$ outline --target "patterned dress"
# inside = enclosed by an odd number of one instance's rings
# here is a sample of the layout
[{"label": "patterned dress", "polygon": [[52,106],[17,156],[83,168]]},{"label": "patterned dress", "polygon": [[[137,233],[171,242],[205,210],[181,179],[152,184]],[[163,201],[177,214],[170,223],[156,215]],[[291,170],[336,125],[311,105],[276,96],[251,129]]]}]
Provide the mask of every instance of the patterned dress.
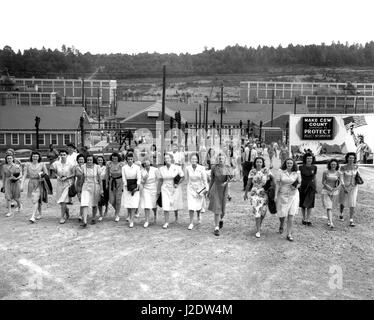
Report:
[{"label": "patterned dress", "polygon": [[4,164],[3,168],[3,172],[5,180],[2,182],[4,183],[5,195],[6,200],[11,200],[13,199],[18,200],[20,197],[21,181],[19,180],[13,180],[12,177],[16,175],[20,175],[22,168],[21,170],[21,165],[13,163],[11,164]]},{"label": "patterned dress", "polygon": [[355,177],[358,171],[358,167],[356,164],[352,169],[348,169],[348,165],[343,165],[340,169],[342,176],[342,180],[343,184],[348,192],[347,192],[342,188],[340,189],[339,198],[339,203],[344,205],[346,207],[356,207],[357,198],[358,192],[358,185],[355,184]]},{"label": "patterned dress", "polygon": [[42,184],[41,174],[43,173],[47,173],[47,169],[45,165],[46,164],[40,163],[35,164],[28,162],[30,163],[26,163],[25,168],[25,176],[28,176],[29,178],[28,188],[27,193],[27,197],[32,199],[32,203],[34,204],[37,202],[41,203],[41,192],[42,188],[41,184]]},{"label": "patterned dress", "polygon": [[211,189],[209,192],[209,200],[210,200],[209,204],[208,209],[216,214],[223,214],[225,211],[228,192],[228,185],[226,182],[231,179],[232,176],[229,167],[225,165],[223,166],[219,165],[215,165],[211,171],[211,178],[212,184]]},{"label": "patterned dress", "polygon": [[334,191],[328,190],[324,184],[321,191],[322,201],[323,205],[325,209],[332,209],[334,205],[335,205],[337,201],[337,197],[339,193],[340,188],[335,188],[339,185],[340,187],[341,174],[339,171],[331,172],[329,170],[325,170],[327,171],[323,172],[323,177],[322,181],[330,187],[335,189]]},{"label": "patterned dress", "polygon": [[253,186],[250,192],[249,198],[252,209],[253,215],[254,213],[255,219],[265,215],[267,211],[267,207],[268,201],[267,194],[263,188],[269,178],[272,174],[269,169],[265,168],[260,169],[262,170],[257,171],[257,169],[252,169],[249,174],[248,178],[252,180]]},{"label": "patterned dress", "polygon": [[122,166],[125,165],[121,162],[116,163],[110,162],[107,163],[107,168],[106,172],[107,176],[107,180],[109,185],[109,203],[119,212],[121,205],[121,200],[123,187],[122,174]]},{"label": "patterned dress", "polygon": [[81,206],[96,207],[100,198],[100,192],[101,188],[100,184],[101,180],[100,175],[99,166],[94,164],[91,168],[86,165],[83,165],[82,168],[84,178],[84,182],[82,186],[81,201]]}]

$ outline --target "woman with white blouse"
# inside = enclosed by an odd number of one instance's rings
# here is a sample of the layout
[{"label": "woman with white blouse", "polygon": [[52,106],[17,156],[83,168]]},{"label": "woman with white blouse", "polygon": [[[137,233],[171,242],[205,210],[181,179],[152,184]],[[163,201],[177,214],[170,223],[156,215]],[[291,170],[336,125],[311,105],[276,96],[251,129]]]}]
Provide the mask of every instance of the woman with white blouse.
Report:
[{"label": "woman with white blouse", "polygon": [[122,206],[127,209],[130,221],[129,225],[130,229],[134,227],[134,220],[133,222],[135,212],[139,205],[140,197],[139,189],[141,182],[141,174],[140,167],[134,163],[134,157],[132,153],[127,153],[126,158],[127,163],[122,168],[123,189],[122,200]]},{"label": "woman with white blouse", "polygon": [[350,152],[346,154],[345,159],[346,164],[340,167],[340,171],[342,176],[342,184],[339,195],[340,211],[340,221],[344,221],[343,213],[345,207],[349,207],[350,213],[350,221],[349,226],[354,227],[355,225],[353,219],[355,211],[356,203],[357,203],[358,187],[355,180],[357,174],[359,174],[358,166],[356,164],[357,160],[357,156],[355,152]]},{"label": "woman with white blouse", "polygon": [[159,172],[157,168],[151,166],[151,162],[149,159],[145,159],[144,164],[144,169],[141,170],[141,182],[143,186],[140,196],[140,207],[144,209],[145,213],[145,219],[144,228],[147,228],[149,225],[149,217],[152,210],[154,213],[154,222],[156,222],[157,214],[157,189],[159,176]]},{"label": "woman with white blouse", "polygon": [[336,201],[342,184],[342,180],[341,173],[337,170],[339,170],[339,164],[337,159],[331,159],[327,165],[327,170],[324,171],[322,177],[322,188],[321,192],[322,200],[323,207],[327,210],[327,214],[328,220],[327,224],[331,229],[334,228],[332,210],[336,205],[337,201]]},{"label": "woman with white blouse", "polygon": [[100,197],[103,193],[101,182],[100,170],[98,165],[94,164],[95,160],[93,155],[86,155],[86,163],[82,166],[83,176],[83,181],[81,196],[81,204],[83,216],[83,224],[80,226],[86,229],[87,225],[88,211],[90,206],[92,209],[92,219],[91,224],[96,224],[96,219],[95,221],[97,210],[98,204]]},{"label": "woman with white blouse", "polygon": [[293,218],[297,214],[299,206],[299,193],[298,188],[301,184],[301,175],[296,163],[292,158],[287,158],[283,163],[279,171],[279,174],[276,179],[276,186],[275,197],[274,199],[276,203],[277,215],[280,220],[280,226],[279,231],[282,235],[285,219],[287,216],[287,240],[294,241],[292,236]]},{"label": "woman with white blouse", "polygon": [[71,202],[68,192],[69,192],[69,187],[74,183],[75,175],[75,166],[77,165],[67,161],[67,150],[62,150],[59,152],[60,160],[56,161],[51,165],[51,169],[56,172],[57,177],[56,190],[56,199],[58,204],[60,204],[61,211],[61,215],[60,224],[64,224],[69,217],[69,210],[66,205]]},{"label": "woman with white blouse", "polygon": [[[106,176],[106,171],[107,169],[104,157],[102,156],[98,156],[97,159],[97,163],[99,167],[102,188],[103,190],[103,196],[100,200],[98,206],[99,212],[99,216],[98,221],[102,221],[103,217],[103,216],[107,216],[108,211],[108,207],[109,191],[107,187]],[[103,215],[103,208],[105,205],[105,211]]]},{"label": "woman with white blouse", "polygon": [[[170,211],[175,211],[176,221],[177,223],[178,210],[183,209],[183,196],[182,191],[181,184],[184,178],[184,174],[182,168],[179,166],[172,164],[172,156],[169,154],[165,154],[164,159],[166,165],[159,168],[160,176],[158,187],[158,191],[161,191],[162,199],[162,207],[164,212],[165,218],[165,222],[163,226],[164,229],[167,229],[169,224],[169,215]],[[177,184],[175,180],[179,180]],[[179,176],[179,178],[175,177]]]},{"label": "woman with white blouse", "polygon": [[200,220],[200,213],[203,208],[205,195],[207,194],[209,186],[208,185],[205,167],[198,164],[199,160],[197,154],[193,154],[190,159],[191,165],[186,166],[186,173],[185,177],[187,182],[187,204],[189,212],[190,218],[190,223],[187,230],[192,230],[194,226],[193,223],[194,213],[196,210],[198,219]]},{"label": "woman with white blouse", "polygon": [[47,175],[48,171],[45,165],[42,161],[42,158],[39,152],[33,151],[30,157],[30,162],[26,163],[22,177],[22,181],[21,184],[23,185],[26,177],[30,178],[29,179],[27,191],[27,197],[31,199],[33,205],[32,214],[31,218],[28,220],[32,223],[35,223],[35,219],[37,220],[41,219],[42,215],[42,198],[41,200],[42,192],[42,178],[43,174]]}]

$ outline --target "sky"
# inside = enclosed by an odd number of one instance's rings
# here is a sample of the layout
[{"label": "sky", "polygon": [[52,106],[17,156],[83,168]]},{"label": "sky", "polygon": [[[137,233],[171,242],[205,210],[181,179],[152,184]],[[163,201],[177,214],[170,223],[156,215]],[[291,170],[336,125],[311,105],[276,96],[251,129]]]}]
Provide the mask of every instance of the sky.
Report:
[{"label": "sky", "polygon": [[[336,42],[347,43],[364,43],[374,40],[373,14],[374,0],[255,0],[123,0],[22,0],[12,1],[0,0],[0,6],[2,30],[0,37],[0,48],[9,45],[15,51],[42,47],[60,50],[64,43],[68,48],[73,46],[81,52],[102,53],[121,53],[134,54],[143,52],[176,53],[189,53],[193,54],[201,52],[206,48],[222,49],[228,46],[238,45],[251,47],[264,46],[319,44]],[[3,31],[8,24],[8,32]]]}]

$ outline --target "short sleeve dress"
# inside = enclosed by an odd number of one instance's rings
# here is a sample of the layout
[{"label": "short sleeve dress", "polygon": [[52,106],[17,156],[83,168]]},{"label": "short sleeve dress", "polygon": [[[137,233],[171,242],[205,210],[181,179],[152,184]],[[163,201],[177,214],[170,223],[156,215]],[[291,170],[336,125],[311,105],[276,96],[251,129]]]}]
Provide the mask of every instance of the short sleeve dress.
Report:
[{"label": "short sleeve dress", "polygon": [[260,170],[252,169],[249,174],[248,178],[252,180],[253,185],[249,195],[250,203],[255,219],[265,215],[267,211],[268,198],[266,193],[264,189],[264,186],[272,174],[268,168],[263,168]]},{"label": "short sleeve dress", "polygon": [[211,170],[211,181],[213,181],[211,188],[209,192],[209,204],[208,209],[216,214],[221,214],[225,213],[227,197],[228,193],[228,184],[226,183],[230,178],[230,171],[227,165],[222,165],[224,166],[218,165],[214,165]]},{"label": "short sleeve dress", "polygon": [[346,207],[356,207],[357,198],[358,192],[358,185],[355,184],[355,177],[358,171],[358,167],[356,164],[352,169],[348,169],[348,166],[344,165],[340,169],[342,176],[342,180],[345,186],[345,189],[349,192],[347,192],[342,188],[340,188],[339,197],[339,203],[344,205]]},{"label": "short sleeve dress", "polygon": [[22,169],[21,165],[13,163],[11,164],[4,164],[3,167],[3,171],[5,175],[4,187],[5,191],[5,197],[8,201],[13,199],[18,200],[20,197],[21,181],[19,180],[14,180],[10,177],[18,175],[17,178],[20,174]]},{"label": "short sleeve dress", "polygon": [[277,215],[280,219],[282,217],[286,217],[289,215],[293,216],[298,213],[299,201],[299,193],[298,189],[293,188],[292,185],[298,178],[299,182],[301,178],[299,170],[296,172],[294,171],[290,173],[286,170],[280,170],[279,174],[276,180],[279,185],[279,192],[277,198],[276,205],[277,211]]},{"label": "short sleeve dress", "polygon": [[[59,178],[57,178],[56,187],[56,200],[58,204],[62,203],[66,203],[70,202],[70,198],[68,194],[69,187],[73,184],[73,178],[71,178],[64,180],[64,181]],[[68,177],[73,175],[76,166],[69,162],[63,163],[60,161],[55,161],[52,165],[52,166],[56,171],[58,176]]]},{"label": "short sleeve dress", "polygon": [[179,174],[182,178],[184,175],[183,171],[181,167],[173,164],[171,164],[170,167],[164,166],[159,169],[160,175],[163,181],[161,188],[162,201],[163,211],[174,211],[183,209],[183,197],[182,186],[180,183],[176,189],[174,186],[174,178]]},{"label": "short sleeve dress", "polygon": [[317,166],[313,165],[308,166],[306,165],[299,166],[299,170],[301,174],[301,185],[299,189],[299,193],[300,197],[299,202],[299,207],[304,208],[314,208],[315,201],[316,187],[316,180],[315,180],[317,172]]}]

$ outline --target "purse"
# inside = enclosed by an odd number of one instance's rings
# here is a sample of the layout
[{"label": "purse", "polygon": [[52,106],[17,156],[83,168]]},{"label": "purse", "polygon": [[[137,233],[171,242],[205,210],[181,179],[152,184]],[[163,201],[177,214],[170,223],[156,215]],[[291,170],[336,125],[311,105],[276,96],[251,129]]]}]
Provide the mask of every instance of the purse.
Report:
[{"label": "purse", "polygon": [[162,195],[161,192],[156,202],[157,205],[161,208],[162,208]]},{"label": "purse", "polygon": [[127,179],[127,190],[130,192],[135,191],[137,188],[137,179]]},{"label": "purse", "polygon": [[355,176],[355,184],[358,185],[362,185],[364,182],[358,171],[357,172]]},{"label": "purse", "polygon": [[75,197],[77,195],[77,191],[75,185],[76,184],[73,184],[69,186],[68,192],[68,196],[71,198]]},{"label": "purse", "polygon": [[181,176],[178,174],[174,177],[173,181],[174,179],[174,184],[179,184],[180,180],[181,180]]},{"label": "purse", "polygon": [[296,179],[291,185],[295,187],[296,188],[298,184],[298,180]]}]

